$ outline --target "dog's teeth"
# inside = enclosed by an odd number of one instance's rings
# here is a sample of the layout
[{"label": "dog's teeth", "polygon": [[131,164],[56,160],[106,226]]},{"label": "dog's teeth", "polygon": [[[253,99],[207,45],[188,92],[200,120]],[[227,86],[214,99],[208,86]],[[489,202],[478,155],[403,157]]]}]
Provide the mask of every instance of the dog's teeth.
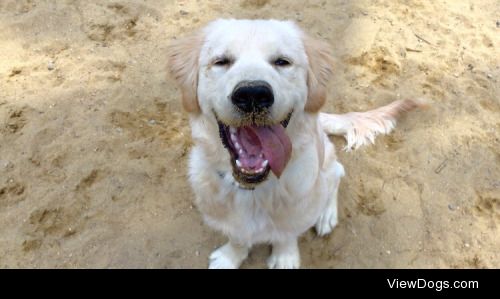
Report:
[{"label": "dog's teeth", "polygon": [[268,164],[269,163],[268,160],[264,160],[262,163],[262,167],[265,168]]},{"label": "dog's teeth", "polygon": [[236,165],[241,168],[242,166],[241,162],[238,160],[236,160]]},{"label": "dog's teeth", "polygon": [[243,150],[240,148],[238,151],[238,153],[239,155],[243,155]]},{"label": "dog's teeth", "polygon": [[237,139],[236,136],[231,134],[231,136],[230,137],[233,143],[237,143]]},{"label": "dog's teeth", "polygon": [[262,153],[258,156],[262,159],[264,158],[264,157],[263,153]]},{"label": "dog's teeth", "polygon": [[240,150],[241,149],[241,145],[237,142],[234,142],[234,145],[237,150]]},{"label": "dog's teeth", "polygon": [[255,171],[258,173],[264,172],[262,171],[265,169],[262,168],[260,168]]},{"label": "dog's teeth", "polygon": [[231,134],[236,134],[237,131],[236,130],[234,127],[230,127],[229,130]]}]

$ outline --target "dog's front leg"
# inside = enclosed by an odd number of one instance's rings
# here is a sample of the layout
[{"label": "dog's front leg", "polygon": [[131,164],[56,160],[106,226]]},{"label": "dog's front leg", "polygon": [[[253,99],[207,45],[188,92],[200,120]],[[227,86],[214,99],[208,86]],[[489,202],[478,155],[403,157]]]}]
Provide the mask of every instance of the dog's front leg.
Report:
[{"label": "dog's front leg", "polygon": [[292,238],[287,240],[278,242],[272,242],[272,253],[267,262],[269,269],[296,269],[300,267],[300,255],[298,246],[297,242],[297,238]]},{"label": "dog's front leg", "polygon": [[247,246],[241,245],[230,240],[229,242],[212,252],[210,256],[209,265],[209,269],[237,269],[241,264],[248,256],[249,249]]}]

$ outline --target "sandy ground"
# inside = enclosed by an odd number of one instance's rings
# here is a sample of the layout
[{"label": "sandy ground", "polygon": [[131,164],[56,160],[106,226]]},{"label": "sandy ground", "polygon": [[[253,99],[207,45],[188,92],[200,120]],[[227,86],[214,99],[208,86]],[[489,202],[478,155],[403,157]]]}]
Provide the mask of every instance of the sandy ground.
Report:
[{"label": "sandy ground", "polygon": [[[193,203],[193,195],[186,181],[186,154],[190,146],[190,133],[174,82],[166,77],[166,46],[170,40],[219,17],[294,19],[309,32],[330,41],[336,54],[336,70],[325,111],[343,112],[370,109],[399,98],[429,97],[433,108],[406,116],[392,135],[377,139],[376,144],[354,152],[338,154],[348,173],[339,189],[340,224],[330,236],[318,239],[311,230],[300,239],[303,267],[362,268],[467,268],[500,267],[500,6],[499,0],[376,1],[69,1],[1,0],[0,5],[0,267],[205,268],[210,252],[225,241],[224,237],[205,226]],[[270,246],[255,247],[244,267],[263,268]],[[344,145],[342,138],[334,138],[338,149]]]}]

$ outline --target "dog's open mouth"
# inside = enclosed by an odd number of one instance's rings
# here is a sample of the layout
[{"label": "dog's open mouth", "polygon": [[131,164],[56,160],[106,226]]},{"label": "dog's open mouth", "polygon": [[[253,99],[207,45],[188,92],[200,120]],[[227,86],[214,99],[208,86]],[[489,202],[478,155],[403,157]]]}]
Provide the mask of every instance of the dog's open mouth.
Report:
[{"label": "dog's open mouth", "polygon": [[265,180],[271,171],[279,178],[284,170],[291,156],[292,148],[291,142],[285,131],[292,113],[289,113],[286,119],[274,125],[264,125],[250,124],[237,127],[228,126],[218,120],[221,141],[230,153],[233,170],[233,177],[244,187],[251,188],[255,185]]}]

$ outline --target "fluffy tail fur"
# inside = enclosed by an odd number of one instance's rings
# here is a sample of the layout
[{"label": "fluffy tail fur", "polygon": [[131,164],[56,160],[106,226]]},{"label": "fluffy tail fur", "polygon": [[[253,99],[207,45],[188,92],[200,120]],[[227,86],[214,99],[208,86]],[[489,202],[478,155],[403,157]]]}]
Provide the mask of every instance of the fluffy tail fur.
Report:
[{"label": "fluffy tail fur", "polygon": [[343,135],[347,142],[344,150],[349,151],[352,149],[357,149],[361,146],[369,143],[373,143],[376,136],[380,134],[389,134],[395,126],[397,118],[402,114],[416,108],[426,106],[427,101],[421,99],[419,100],[398,100],[379,108],[365,112],[354,112],[343,114],[333,114],[319,113],[320,122],[324,130],[327,134],[338,135]]}]

